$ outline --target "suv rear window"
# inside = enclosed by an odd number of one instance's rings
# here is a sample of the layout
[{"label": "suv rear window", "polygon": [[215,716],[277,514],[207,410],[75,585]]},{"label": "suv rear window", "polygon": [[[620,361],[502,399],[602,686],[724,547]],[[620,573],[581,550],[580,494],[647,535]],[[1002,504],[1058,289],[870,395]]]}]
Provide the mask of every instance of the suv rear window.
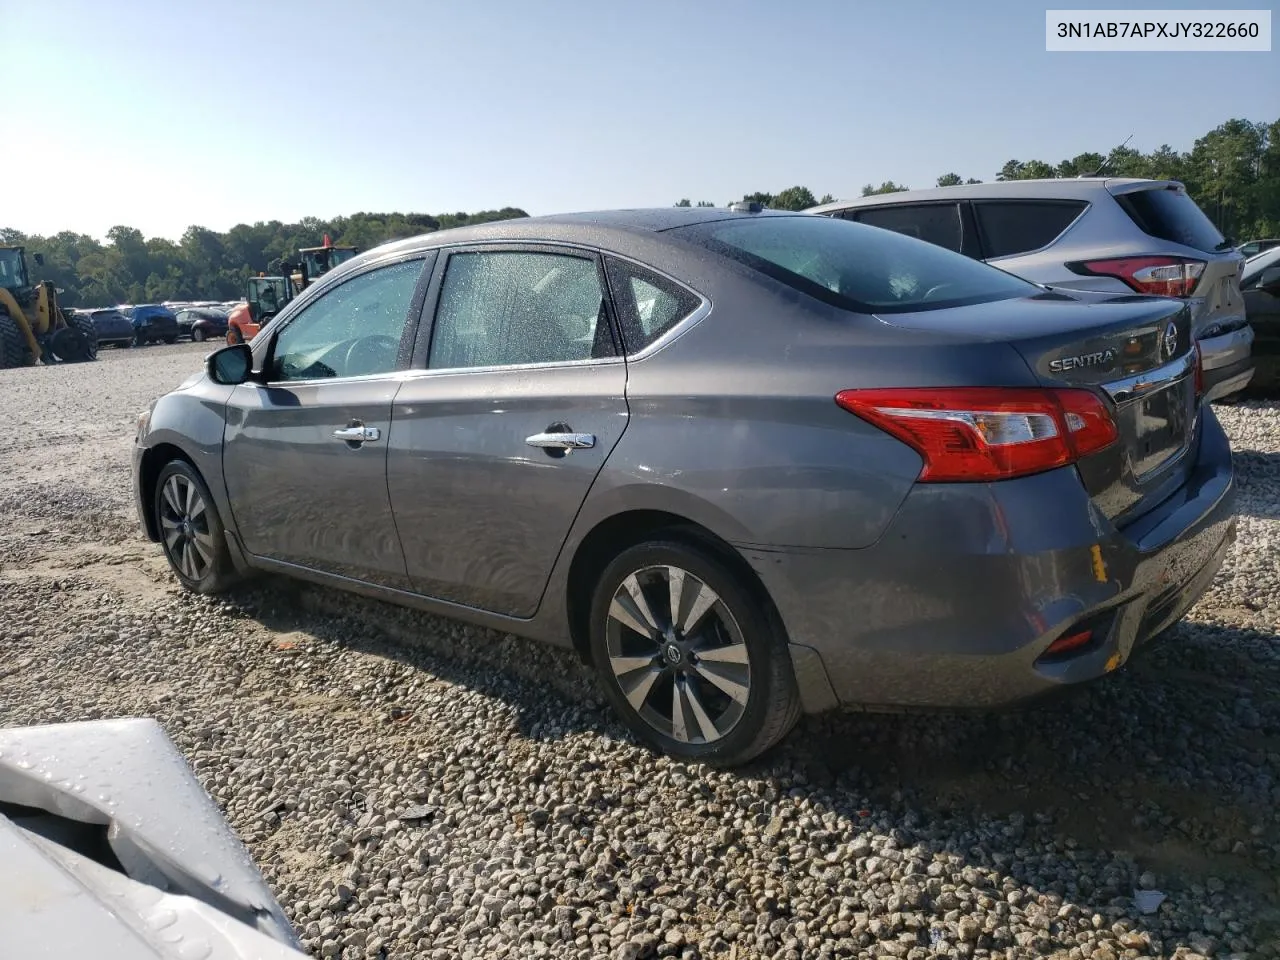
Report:
[{"label": "suv rear window", "polygon": [[1143,190],[1115,196],[1116,201],[1140,229],[1149,236],[1191,247],[1206,252],[1214,252],[1223,248],[1225,242],[1222,235],[1189,195],[1184,190],[1167,187]]},{"label": "suv rear window", "polygon": [[1076,220],[1088,204],[1080,201],[1019,201],[975,201],[973,205],[985,247],[985,256],[989,258],[1008,256],[1040,249],[1048,245]]},{"label": "suv rear window", "polygon": [[844,309],[866,313],[892,313],[938,309],[1034,295],[1041,289],[1019,278],[942,247],[904,235],[840,219],[814,215],[758,215],[753,217],[709,222],[671,230],[673,234],[717,252],[819,300]]}]

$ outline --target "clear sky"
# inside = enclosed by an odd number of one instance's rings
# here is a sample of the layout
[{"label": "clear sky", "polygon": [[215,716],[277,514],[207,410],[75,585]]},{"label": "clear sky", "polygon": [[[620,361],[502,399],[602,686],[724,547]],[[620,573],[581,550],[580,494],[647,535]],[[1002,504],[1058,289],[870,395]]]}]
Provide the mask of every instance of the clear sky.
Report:
[{"label": "clear sky", "polygon": [[[774,192],[796,183],[841,198],[886,178],[923,188],[947,171],[989,180],[1009,158],[1060,161],[1086,150],[1104,152],[1133,133],[1132,147],[1189,149],[1196,138],[1232,116],[1267,122],[1280,118],[1280,42],[1271,53],[1046,53],[1044,4],[1013,0],[372,0],[0,0],[0,78],[5,82],[2,225],[40,234],[70,229],[100,236],[118,222],[175,239],[192,223],[223,231],[237,222],[395,210],[433,213],[519,206],[534,214],[622,206],[670,205],[683,196],[722,204],[755,190]],[[1162,7],[1210,8],[1216,4],[1163,2]],[[1237,1],[1218,8],[1268,6]]]}]

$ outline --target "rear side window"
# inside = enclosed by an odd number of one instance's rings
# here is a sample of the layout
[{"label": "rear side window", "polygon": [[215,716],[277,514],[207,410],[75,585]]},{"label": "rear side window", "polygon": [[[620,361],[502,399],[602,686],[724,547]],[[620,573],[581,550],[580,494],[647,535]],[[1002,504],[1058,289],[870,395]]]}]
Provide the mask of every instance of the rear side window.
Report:
[{"label": "rear side window", "polygon": [[671,230],[673,234],[729,257],[765,275],[833,306],[865,313],[893,313],[938,309],[1036,295],[1040,288],[1017,277],[931,243],[844,220],[812,215],[764,216],[716,221]]},{"label": "rear side window", "polygon": [[903,204],[865,210],[852,210],[850,218],[862,223],[896,232],[935,244],[960,253],[963,247],[963,228],[959,206],[955,203],[938,203],[934,204]]},{"label": "rear side window", "polygon": [[669,280],[634,264],[607,257],[606,262],[609,282],[615,299],[626,352],[634,354],[650,345],[700,306],[700,297]]},{"label": "rear side window", "polygon": [[1029,252],[1047,246],[1080,216],[1088,204],[1078,201],[976,201],[973,206],[984,244],[986,257],[993,258]]},{"label": "rear side window", "polygon": [[1149,236],[1191,247],[1206,252],[1221,250],[1225,242],[1222,235],[1189,195],[1185,191],[1174,188],[1156,188],[1116,196],[1116,201],[1140,229]]}]

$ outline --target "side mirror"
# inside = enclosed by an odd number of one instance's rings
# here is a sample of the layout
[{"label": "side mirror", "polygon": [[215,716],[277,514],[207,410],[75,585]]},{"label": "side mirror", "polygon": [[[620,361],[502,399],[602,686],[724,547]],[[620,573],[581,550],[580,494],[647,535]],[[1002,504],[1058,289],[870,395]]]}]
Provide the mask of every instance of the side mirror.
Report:
[{"label": "side mirror", "polygon": [[37,266],[43,266],[45,262],[44,254],[40,253],[33,253],[33,259]]},{"label": "side mirror", "polygon": [[1256,285],[1257,289],[1280,296],[1280,266],[1268,268],[1262,272]]},{"label": "side mirror", "polygon": [[213,382],[223,385],[236,385],[244,383],[251,379],[252,373],[253,355],[251,347],[245,342],[221,348],[209,355],[206,361],[207,374]]}]

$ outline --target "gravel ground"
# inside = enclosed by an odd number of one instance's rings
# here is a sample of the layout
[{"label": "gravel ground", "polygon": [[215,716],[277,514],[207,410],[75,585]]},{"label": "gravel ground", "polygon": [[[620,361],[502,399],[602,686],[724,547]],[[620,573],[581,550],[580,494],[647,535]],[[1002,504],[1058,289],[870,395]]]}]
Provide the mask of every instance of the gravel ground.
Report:
[{"label": "gravel ground", "polygon": [[[1240,538],[1212,590],[1168,638],[1101,683],[1056,704],[1004,716],[846,716],[809,719],[768,759],[744,771],[718,772],[657,758],[630,742],[573,656],[525,641],[269,577],[216,600],[181,593],[156,547],[138,538],[130,503],[128,454],[135,412],[197,368],[203,347],[184,345],[105,353],[96,365],[0,371],[0,402],[26,429],[0,441],[0,725],[145,714],[161,720],[253,854],[311,952],[321,957],[603,957],[1054,956],[1108,960],[1146,956],[1280,957],[1280,510],[1280,404],[1218,408],[1236,447],[1241,496]],[[1152,915],[1139,911],[1134,890],[1158,890],[1167,897]]]}]

